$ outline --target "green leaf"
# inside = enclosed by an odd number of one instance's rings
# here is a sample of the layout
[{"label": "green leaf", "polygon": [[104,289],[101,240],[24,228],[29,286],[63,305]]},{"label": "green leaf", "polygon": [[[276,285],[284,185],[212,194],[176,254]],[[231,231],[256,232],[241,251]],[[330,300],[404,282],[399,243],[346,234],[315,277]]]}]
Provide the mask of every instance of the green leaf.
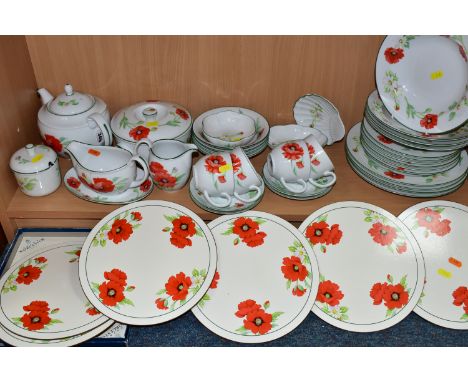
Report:
[{"label": "green leaf", "polygon": [[14,322],[21,322],[21,318],[19,317],[14,317],[10,319]]},{"label": "green leaf", "polygon": [[459,318],[462,320],[468,320],[468,314],[464,313],[466,314],[464,314]]},{"label": "green leaf", "polygon": [[104,247],[106,246],[106,240],[105,239],[101,239],[100,244],[103,248]]},{"label": "green leaf", "polygon": [[241,239],[238,238],[234,239],[233,243],[234,245],[238,245],[240,241],[240,240]]},{"label": "green leaf", "polygon": [[288,279],[286,283],[286,288],[289,289],[290,289],[292,281]]},{"label": "green leaf", "polygon": [[325,246],[322,244],[321,243],[320,249],[322,253],[326,253],[326,246]]},{"label": "green leaf", "polygon": [[401,278],[400,283],[406,290],[407,282],[406,284],[407,276],[408,275],[405,275]]},{"label": "green leaf", "polygon": [[129,299],[128,298],[124,298],[121,302],[121,304],[123,304],[130,305],[134,307],[134,303]]},{"label": "green leaf", "polygon": [[345,314],[342,314],[340,318],[341,321],[349,320],[349,316]]},{"label": "green leaf", "polygon": [[387,280],[391,283],[393,284],[393,278],[389,273],[387,276]]},{"label": "green leaf", "polygon": [[288,247],[289,251],[294,253],[296,251],[296,247],[292,246],[290,246]]},{"label": "green leaf", "polygon": [[346,313],[348,311],[348,307],[343,306],[339,308],[340,312],[341,313]]},{"label": "green leaf", "polygon": [[157,295],[161,295],[166,294],[166,289],[162,289],[158,291],[157,294]]},{"label": "green leaf", "polygon": [[268,309],[270,307],[270,303],[271,302],[267,301],[263,304],[264,309]]},{"label": "green leaf", "polygon": [[455,118],[456,113],[457,112],[453,111],[449,113],[449,117],[448,119],[449,121],[453,120],[454,116]]},{"label": "green leaf", "polygon": [[319,280],[320,282],[324,282],[325,281],[325,277],[321,274],[319,276]]},{"label": "green leaf", "polygon": [[95,282],[91,282],[91,285],[93,289],[99,289],[100,284],[99,284]]},{"label": "green leaf", "polygon": [[272,320],[274,321],[285,312],[275,312],[273,313],[272,314]]},{"label": "green leaf", "polygon": [[196,229],[196,236],[203,237],[204,237],[204,235],[201,229],[197,228]]},{"label": "green leaf", "polygon": [[365,210],[364,213],[366,216],[370,216],[372,213],[372,211],[370,210]]},{"label": "green leaf", "polygon": [[199,275],[199,271],[197,269],[193,269],[192,274],[194,277],[198,277]]},{"label": "green leaf", "polygon": [[260,218],[257,218],[253,220],[258,223],[260,225],[266,223],[266,220]]},{"label": "green leaf", "polygon": [[50,323],[52,324],[63,323],[61,320],[57,319],[51,319]]},{"label": "green leaf", "polygon": [[391,317],[393,314],[394,309],[387,309],[386,316],[384,317]]},{"label": "green leaf", "polygon": [[326,221],[328,216],[329,215],[326,214],[319,216],[317,220],[317,222],[319,222]]},{"label": "green leaf", "polygon": [[12,285],[10,288],[11,291],[16,291],[17,290],[17,286],[16,285]]},{"label": "green leaf", "polygon": [[130,292],[131,292],[136,288],[133,286],[128,286],[125,290],[125,291]]},{"label": "green leaf", "polygon": [[226,230],[226,231],[221,234],[223,235],[231,235],[233,232],[233,227],[230,227],[230,228]]},{"label": "green leaf", "polygon": [[176,218],[177,217],[173,216],[164,215],[164,217],[167,221],[171,222],[176,219]]},{"label": "green leaf", "polygon": [[369,216],[365,218],[364,221],[368,222],[372,222],[373,221],[372,217]]},{"label": "green leaf", "polygon": [[204,277],[205,278],[207,274],[206,269],[202,269],[200,272],[201,277]]},{"label": "green leaf", "polygon": [[240,333],[243,334],[247,333],[249,331],[243,326],[239,328],[235,330],[235,331]]},{"label": "green leaf", "polygon": [[207,294],[205,294],[202,298],[203,301],[210,301],[211,299],[209,295]]}]

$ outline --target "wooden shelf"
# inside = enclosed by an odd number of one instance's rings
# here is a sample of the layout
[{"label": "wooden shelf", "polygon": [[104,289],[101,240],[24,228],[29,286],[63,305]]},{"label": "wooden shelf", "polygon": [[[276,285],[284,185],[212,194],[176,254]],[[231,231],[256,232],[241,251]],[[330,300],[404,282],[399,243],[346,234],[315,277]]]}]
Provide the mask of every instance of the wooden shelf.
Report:
[{"label": "wooden shelf", "polygon": [[[344,141],[325,148],[335,165],[338,181],[330,193],[318,199],[307,201],[296,201],[283,198],[266,189],[263,199],[255,209],[271,213],[293,222],[301,222],[311,213],[321,207],[334,202],[351,200],[367,202],[381,207],[397,215],[410,206],[429,199],[405,197],[389,193],[372,186],[356,175],[346,161],[344,149]],[[96,222],[118,206],[97,204],[82,200],[72,195],[63,185],[54,193],[45,197],[35,198],[24,195],[21,191],[17,190],[7,209],[8,217],[14,219],[18,227],[30,226],[53,227],[92,227]],[[201,209],[192,202],[186,185],[182,190],[172,193],[165,192],[155,189],[147,199],[159,199],[173,202],[186,206],[201,216],[204,220],[211,220],[218,216]],[[454,193],[440,198],[468,205],[468,198],[467,185],[465,184]],[[260,173],[269,151],[269,148],[253,159],[253,164]],[[61,159],[62,177],[71,165],[70,161]]]}]

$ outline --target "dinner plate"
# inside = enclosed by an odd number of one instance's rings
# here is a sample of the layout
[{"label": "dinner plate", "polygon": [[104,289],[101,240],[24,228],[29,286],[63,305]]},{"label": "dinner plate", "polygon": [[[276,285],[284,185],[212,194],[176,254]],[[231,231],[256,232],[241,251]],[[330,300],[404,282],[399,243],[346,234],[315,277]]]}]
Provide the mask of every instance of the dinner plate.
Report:
[{"label": "dinner plate", "polygon": [[132,203],[115,210],[102,219],[93,229],[87,237],[82,250],[79,265],[80,280],[84,291],[91,303],[104,314],[119,322],[135,325],[148,325],[162,323],[177,317],[192,308],[204,294],[208,288],[214,275],[216,266],[216,247],[212,234],[202,219],[190,210],[178,204],[157,200]]},{"label": "dinner plate", "polygon": [[468,239],[466,230],[468,223],[468,206],[452,202],[439,200],[434,200],[417,204],[402,212],[399,217],[412,232],[421,248],[424,257],[426,268],[426,275],[423,293],[414,311],[423,318],[437,325],[453,329],[468,329],[468,274],[467,270],[468,262]]},{"label": "dinner plate", "polygon": [[78,275],[78,260],[80,255],[81,245],[80,241],[53,245],[35,252],[25,259],[12,266],[0,279],[1,296],[0,305],[0,323],[9,331],[20,336],[35,339],[46,340],[59,339],[82,334],[107,322],[109,318],[100,313],[87,299],[82,290]]},{"label": "dinner plate", "polygon": [[423,36],[402,35],[386,37],[382,44],[377,57],[376,70],[376,81],[378,90],[383,102],[393,117],[412,130],[430,134],[435,133],[442,133],[452,130],[466,122],[468,118],[468,102],[467,98],[468,76],[468,67],[466,54],[462,46],[448,37],[438,36]]},{"label": "dinner plate", "polygon": [[342,329],[359,332],[371,332],[389,328],[404,319],[413,309],[420,297],[424,281],[424,263],[421,251],[411,233],[400,220],[388,212],[371,204],[350,201],[331,204],[316,211],[306,218],[299,229],[309,240],[316,255],[320,271],[320,283],[316,301],[312,311],[327,323]]},{"label": "dinner plate", "polygon": [[315,257],[308,242],[296,228],[286,221],[268,213],[253,211],[249,211],[241,214],[220,217],[208,224],[214,236],[218,250],[218,260],[217,273],[208,292],[201,301],[192,311],[199,321],[214,333],[231,340],[246,343],[259,343],[274,340],[287,334],[299,325],[307,316],[314,302],[317,291],[319,273]]}]

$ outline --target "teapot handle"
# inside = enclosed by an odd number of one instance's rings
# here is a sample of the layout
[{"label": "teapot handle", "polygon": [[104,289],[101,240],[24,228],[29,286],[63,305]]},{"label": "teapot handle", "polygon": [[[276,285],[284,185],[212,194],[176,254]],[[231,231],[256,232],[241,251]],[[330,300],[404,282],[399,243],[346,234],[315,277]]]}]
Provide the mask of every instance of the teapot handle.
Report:
[{"label": "teapot handle", "polygon": [[134,161],[138,163],[142,166],[144,173],[141,179],[136,179],[131,183],[129,187],[131,188],[140,186],[144,181],[146,181],[149,175],[148,166],[147,164],[141,157],[137,156],[133,156],[130,160],[130,161]]},{"label": "teapot handle", "polygon": [[109,147],[112,143],[113,137],[112,132],[108,123],[102,115],[98,113],[93,114],[88,117],[93,120],[101,131],[103,135],[104,141],[104,145]]},{"label": "teapot handle", "polygon": [[336,182],[336,175],[334,172],[330,171],[326,171],[324,174],[324,176],[331,176],[331,178],[332,178],[330,182],[323,184],[317,182],[313,179],[311,178],[307,181],[313,185],[318,188],[326,188],[331,186],[335,184]]}]

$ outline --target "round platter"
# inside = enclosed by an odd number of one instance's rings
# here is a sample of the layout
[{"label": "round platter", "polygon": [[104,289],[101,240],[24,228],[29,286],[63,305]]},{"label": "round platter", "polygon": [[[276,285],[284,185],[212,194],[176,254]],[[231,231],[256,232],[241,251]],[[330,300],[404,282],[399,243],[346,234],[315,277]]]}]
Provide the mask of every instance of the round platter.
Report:
[{"label": "round platter", "polygon": [[192,311],[199,321],[210,330],[223,337],[234,341],[246,343],[259,343],[273,340],[285,335],[294,329],[305,319],[313,305],[317,291],[319,272],[315,257],[308,242],[298,230],[289,223],[273,215],[262,212],[250,211],[240,214],[220,217],[209,223],[218,247],[218,264],[216,276],[208,292],[201,301]]},{"label": "round platter", "polygon": [[43,340],[61,339],[82,334],[106,323],[110,319],[94,309],[83,293],[78,276],[78,260],[80,255],[81,243],[71,243],[59,244],[37,251],[26,259],[13,265],[0,279],[1,296],[0,305],[0,324],[9,331],[22,337]]},{"label": "round platter", "polygon": [[214,275],[216,266],[216,246],[212,235],[206,224],[194,213],[185,207],[169,202],[153,200],[134,203],[117,209],[102,219],[89,234],[83,246],[79,266],[81,284],[85,293],[94,306],[109,317],[119,322],[135,325],[149,325],[161,323],[176,318],[190,309],[199,301],[208,288]]},{"label": "round platter", "polygon": [[424,36],[402,35],[386,37],[382,44],[377,57],[376,68],[376,80],[378,91],[383,102],[393,117],[404,125],[413,130],[430,134],[444,133],[456,128],[466,122],[468,118],[468,103],[467,98],[468,76],[468,68],[465,47],[450,38],[439,36]]},{"label": "round platter", "polygon": [[414,311],[423,318],[437,325],[453,329],[468,329],[468,273],[467,269],[468,263],[468,254],[466,250],[468,246],[468,239],[466,233],[466,229],[468,221],[468,207],[460,204],[446,201],[436,200],[420,203],[405,210],[399,217],[412,232],[421,248],[425,260],[426,270],[426,275],[423,293]]},{"label": "round platter", "polygon": [[349,331],[368,332],[383,330],[396,324],[405,318],[413,309],[420,297],[424,281],[424,263],[421,251],[411,233],[401,221],[383,209],[370,204],[350,201],[331,204],[314,212],[302,223],[299,229],[309,240],[318,261],[320,272],[320,283],[317,297],[313,310],[320,318],[332,325]]}]

